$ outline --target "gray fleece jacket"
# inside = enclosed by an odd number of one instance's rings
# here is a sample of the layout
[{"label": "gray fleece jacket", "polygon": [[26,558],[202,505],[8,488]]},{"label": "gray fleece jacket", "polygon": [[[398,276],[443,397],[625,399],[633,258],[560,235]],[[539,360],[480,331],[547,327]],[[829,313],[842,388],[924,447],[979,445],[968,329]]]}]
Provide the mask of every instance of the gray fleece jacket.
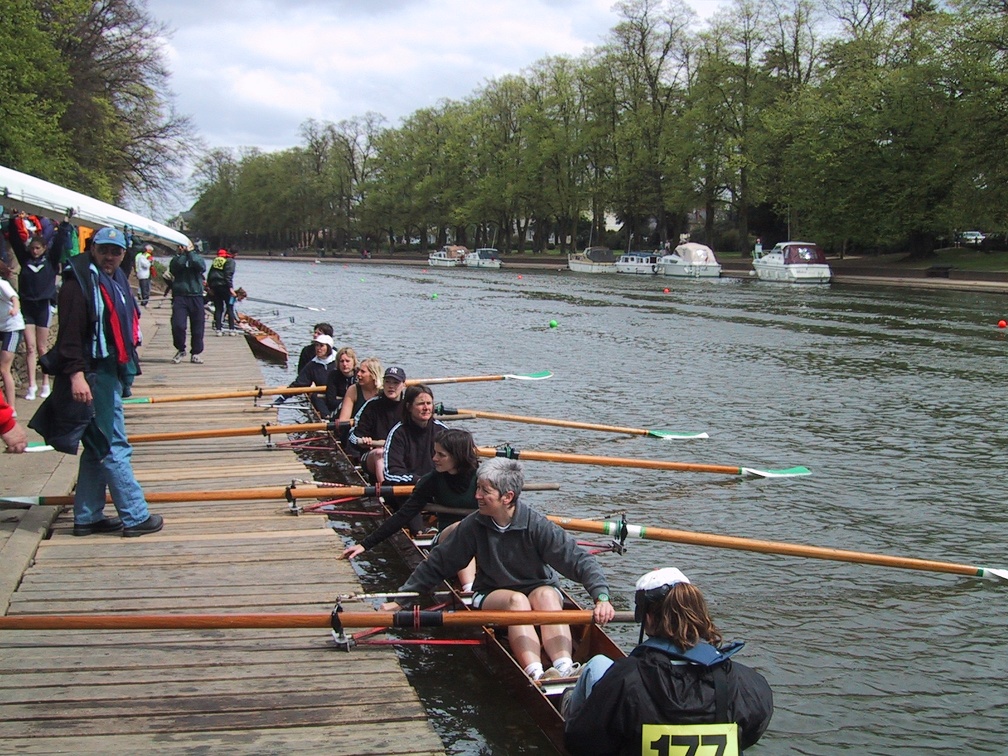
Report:
[{"label": "gray fleece jacket", "polygon": [[594,600],[601,594],[608,593],[607,581],[597,561],[576,543],[574,538],[538,512],[517,501],[514,516],[508,529],[501,534],[491,518],[476,512],[463,519],[447,542],[437,545],[399,590],[403,592],[428,592],[443,580],[453,576],[475,556],[477,569],[473,592],[485,594],[497,589],[511,589],[525,593],[536,587],[549,584],[560,588],[559,573],[582,584]]}]

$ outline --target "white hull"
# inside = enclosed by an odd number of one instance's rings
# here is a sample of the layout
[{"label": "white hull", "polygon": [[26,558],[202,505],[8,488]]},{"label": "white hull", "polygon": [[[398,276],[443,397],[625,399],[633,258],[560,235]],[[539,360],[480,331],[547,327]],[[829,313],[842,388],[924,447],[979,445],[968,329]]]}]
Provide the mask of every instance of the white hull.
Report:
[{"label": "white hull", "polygon": [[465,262],[463,266],[474,268],[499,269],[503,266],[500,260],[480,260],[474,263]]},{"label": "white hull", "polygon": [[432,267],[444,267],[446,268],[457,267],[461,265],[461,260],[456,258],[438,257],[431,255],[428,259],[428,265]]},{"label": "white hull", "polygon": [[142,240],[159,242],[168,246],[179,246],[192,247],[190,239],[185,235],[171,228],[140,215],[49,182],[0,166],[0,187],[5,191],[0,197],[0,202],[7,210],[16,209],[46,216],[59,222],[70,210],[72,224],[96,229],[106,226],[120,228],[128,225]]},{"label": "white hull", "polygon": [[721,276],[721,264],[700,264],[676,263],[663,262],[658,264],[659,272],[663,275],[668,277],[683,278],[717,278]]},{"label": "white hull", "polygon": [[831,270],[828,265],[818,264],[787,264],[761,261],[757,260],[752,263],[759,280],[786,283],[828,284],[831,280]]},{"label": "white hull", "polygon": [[500,269],[502,266],[502,262],[497,255],[497,250],[489,248],[482,248],[466,254],[462,263],[464,267],[494,269]]},{"label": "white hull", "polygon": [[589,261],[577,260],[568,258],[568,266],[571,271],[575,272],[595,274],[600,273],[612,273],[616,272],[615,263],[597,263]]}]

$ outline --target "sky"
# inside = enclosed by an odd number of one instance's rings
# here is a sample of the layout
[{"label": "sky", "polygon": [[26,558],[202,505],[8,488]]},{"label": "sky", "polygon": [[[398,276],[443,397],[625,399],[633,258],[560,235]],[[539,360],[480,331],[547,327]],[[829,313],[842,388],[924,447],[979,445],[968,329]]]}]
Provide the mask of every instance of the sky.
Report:
[{"label": "sky", "polygon": [[[298,127],[308,119],[337,122],[373,111],[385,117],[388,126],[397,126],[403,118],[442,99],[462,100],[490,80],[521,71],[544,57],[562,55],[576,56],[603,43],[618,19],[611,0],[147,0],[151,16],[169,26],[165,49],[177,111],[190,117],[207,147],[256,147],[269,151],[299,145]],[[706,19],[728,0],[687,0],[700,19]]]}]

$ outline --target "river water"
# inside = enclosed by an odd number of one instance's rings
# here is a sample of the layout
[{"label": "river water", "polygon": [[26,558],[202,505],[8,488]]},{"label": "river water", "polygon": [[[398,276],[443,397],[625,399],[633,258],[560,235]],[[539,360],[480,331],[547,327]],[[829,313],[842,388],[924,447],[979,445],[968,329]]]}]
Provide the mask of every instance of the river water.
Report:
[{"label": "river water", "polygon": [[[526,479],[561,483],[560,492],[526,494],[527,502],[546,512],[591,519],[626,510],[630,523],[994,567],[1007,567],[1005,492],[1008,344],[996,325],[1008,308],[1001,295],[862,286],[794,287],[731,278],[710,282],[549,272],[444,270],[361,264],[242,260],[236,278],[252,296],[325,308],[325,314],[246,302],[243,311],[271,322],[295,355],[318,319],[334,323],[337,343],[403,366],[409,378],[553,371],[552,380],[435,385],[435,399],[449,406],[642,428],[708,432],[708,440],[675,441],[478,420],[465,422],[481,447],[509,443],[516,448],[776,469],[804,465],[813,472],[808,477],[775,479],[526,462]],[[623,556],[602,556],[617,609],[632,608],[634,580],[652,567],[677,565],[703,590],[725,637],[748,641],[739,659],[763,672],[774,689],[776,713],[755,754],[1005,753],[1008,724],[1008,584],[953,575],[636,540]],[[465,648],[406,649],[402,656],[450,753],[535,753],[548,747],[509,695]],[[383,545],[357,565],[367,584],[394,589],[407,572],[393,550]],[[360,537],[375,524],[360,519],[338,526],[344,538]],[[611,631],[627,651],[636,643],[636,627],[622,626]],[[264,366],[268,381],[283,383],[293,375],[289,370]]]}]

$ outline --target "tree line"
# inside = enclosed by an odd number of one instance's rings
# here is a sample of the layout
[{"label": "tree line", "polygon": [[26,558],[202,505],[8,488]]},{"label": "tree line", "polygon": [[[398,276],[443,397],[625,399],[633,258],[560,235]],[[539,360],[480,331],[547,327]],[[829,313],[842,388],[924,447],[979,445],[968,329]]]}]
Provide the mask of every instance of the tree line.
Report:
[{"label": "tree line", "polygon": [[178,194],[188,157],[195,158],[194,145],[198,144],[189,120],[174,111],[162,49],[166,27],[151,17],[142,0],[3,0],[0,16],[0,164],[48,180],[112,203],[132,202],[154,206]]},{"label": "tree line", "polygon": [[[746,250],[759,234],[765,241],[804,237],[833,250],[883,251],[900,248],[924,255],[959,229],[1005,229],[1008,6],[1001,0],[963,0],[942,8],[926,0],[798,0],[737,0],[699,29],[694,13],[680,0],[624,0],[616,5],[620,19],[602,44],[579,57],[547,57],[520,74],[494,79],[465,99],[418,110],[392,128],[374,113],[335,123],[306,121],[301,144],[278,153],[213,151],[201,161],[197,176],[196,228],[219,241],[259,246],[383,246],[395,242],[493,244],[502,249],[573,249],[591,241],[644,248],[689,232],[718,249]],[[620,237],[606,237],[605,215],[619,219]]]}]

